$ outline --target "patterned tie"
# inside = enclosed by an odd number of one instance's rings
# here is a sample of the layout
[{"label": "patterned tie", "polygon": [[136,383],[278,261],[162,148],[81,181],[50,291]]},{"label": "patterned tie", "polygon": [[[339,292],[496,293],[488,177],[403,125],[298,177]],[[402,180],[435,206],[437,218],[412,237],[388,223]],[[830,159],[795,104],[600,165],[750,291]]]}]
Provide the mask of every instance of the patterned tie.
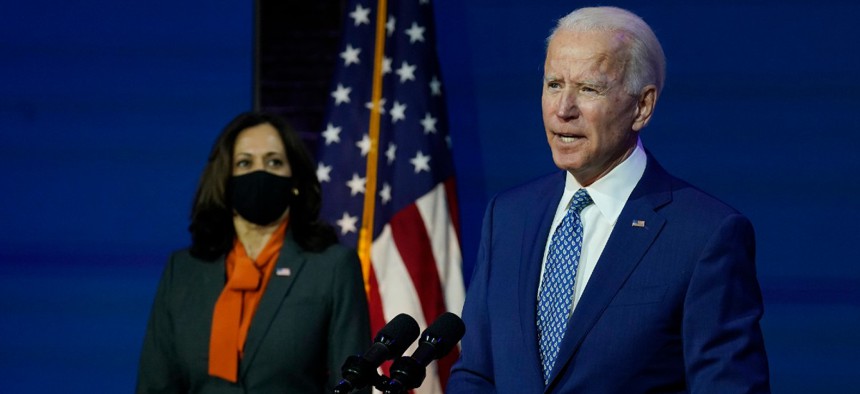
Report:
[{"label": "patterned tie", "polygon": [[580,189],[572,197],[567,212],[552,237],[539,294],[537,317],[538,335],[545,384],[548,384],[550,375],[555,363],[566,328],[572,305],[575,279],[579,261],[583,236],[583,228],[579,213],[593,201],[585,189]]}]

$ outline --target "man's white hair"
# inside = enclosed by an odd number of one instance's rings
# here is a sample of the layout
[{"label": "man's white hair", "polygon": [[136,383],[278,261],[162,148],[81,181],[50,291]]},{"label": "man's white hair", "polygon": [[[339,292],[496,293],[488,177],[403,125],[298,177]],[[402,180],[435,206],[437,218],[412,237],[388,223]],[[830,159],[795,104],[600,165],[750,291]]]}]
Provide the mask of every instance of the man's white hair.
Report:
[{"label": "man's white hair", "polygon": [[652,84],[657,87],[657,96],[661,93],[664,86],[666,62],[663,50],[656,36],[649,26],[638,16],[629,11],[615,7],[588,7],[578,9],[560,19],[547,40],[547,46],[558,31],[574,31],[581,32],[604,31],[621,32],[626,43],[629,58],[625,70],[625,89],[629,94],[638,95],[645,86]]}]

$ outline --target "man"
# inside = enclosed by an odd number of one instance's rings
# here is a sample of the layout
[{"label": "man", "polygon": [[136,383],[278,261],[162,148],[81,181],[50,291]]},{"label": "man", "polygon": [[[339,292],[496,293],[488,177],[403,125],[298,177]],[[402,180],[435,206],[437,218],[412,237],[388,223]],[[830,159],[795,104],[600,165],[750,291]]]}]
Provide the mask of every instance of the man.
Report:
[{"label": "man", "polygon": [[665,64],[662,48],[648,25],[633,13],[612,7],[578,9],[561,20],[548,40],[542,98],[543,119],[554,162],[562,171],[495,196],[487,208],[477,264],[462,313],[467,327],[460,360],[454,365],[447,393],[769,393],[768,368],[759,322],[763,307],[754,264],[754,237],[751,223],[735,210],[667,173],[642,146],[638,134],[648,124],[663,85]]}]

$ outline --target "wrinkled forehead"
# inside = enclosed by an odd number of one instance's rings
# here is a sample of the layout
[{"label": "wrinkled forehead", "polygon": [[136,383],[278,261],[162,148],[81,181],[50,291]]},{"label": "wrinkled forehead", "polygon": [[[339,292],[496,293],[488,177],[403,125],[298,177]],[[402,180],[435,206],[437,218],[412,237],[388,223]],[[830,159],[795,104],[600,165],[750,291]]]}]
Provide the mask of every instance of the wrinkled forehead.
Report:
[{"label": "wrinkled forehead", "polygon": [[545,65],[545,74],[566,73],[599,73],[611,79],[622,76],[629,57],[628,52],[627,37],[623,32],[615,31],[560,31],[550,40],[547,50]]},{"label": "wrinkled forehead", "polygon": [[575,27],[569,28],[560,28],[554,32],[547,42],[547,53],[552,45],[572,45],[571,41],[576,41],[576,45],[584,45],[591,44],[603,47],[607,51],[619,51],[624,52],[628,49],[635,37],[632,33],[623,29],[613,28],[602,29],[598,28],[591,29]]}]

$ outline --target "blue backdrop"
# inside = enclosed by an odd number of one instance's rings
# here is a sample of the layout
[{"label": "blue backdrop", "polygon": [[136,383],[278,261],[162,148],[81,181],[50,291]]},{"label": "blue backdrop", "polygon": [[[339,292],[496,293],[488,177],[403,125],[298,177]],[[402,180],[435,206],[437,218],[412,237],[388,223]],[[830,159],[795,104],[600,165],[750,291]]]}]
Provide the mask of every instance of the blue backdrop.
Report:
[{"label": "blue backdrop", "polygon": [[[4,7],[0,15],[0,163],[3,167],[0,190],[0,391],[14,393],[80,392],[132,392],[145,323],[160,271],[169,253],[188,244],[187,216],[196,182],[216,133],[236,113],[251,108],[252,6],[228,1],[142,2],[33,0]],[[860,385],[860,273],[853,249],[859,242],[855,226],[860,222],[860,154],[860,118],[853,109],[860,104],[860,53],[856,49],[860,6],[848,1],[718,1],[682,2],[664,1],[614,3],[642,15],[661,39],[668,58],[668,79],[653,120],[642,136],[645,144],[669,170],[730,203],[753,219],[758,237],[758,269],[767,307],[763,322],[775,393],[850,392]],[[541,123],[540,100],[544,40],[555,20],[577,5],[545,1],[477,0],[435,3],[440,49],[459,184],[467,277],[473,263],[484,204],[496,192],[554,170]]]}]

